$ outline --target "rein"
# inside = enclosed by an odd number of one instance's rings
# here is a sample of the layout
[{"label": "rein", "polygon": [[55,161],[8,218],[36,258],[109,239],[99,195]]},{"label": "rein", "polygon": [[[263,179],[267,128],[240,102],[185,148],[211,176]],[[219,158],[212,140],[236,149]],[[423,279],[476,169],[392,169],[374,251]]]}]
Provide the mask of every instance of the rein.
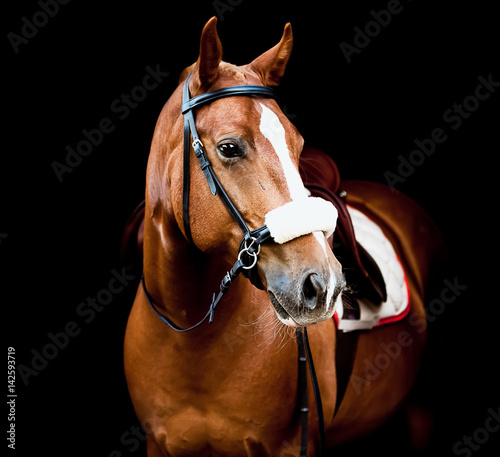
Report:
[{"label": "rein", "polygon": [[[190,74],[184,82],[181,112],[184,116],[183,161],[183,221],[186,238],[193,243],[189,215],[190,169],[190,151],[192,145],[196,157],[205,176],[212,195],[218,195],[227,209],[244,233],[240,246],[237,260],[221,281],[218,294],[213,294],[211,305],[202,320],[188,328],[181,328],[157,309],[146,287],[144,274],[141,278],[142,287],[148,304],[159,319],[175,332],[184,333],[196,329],[208,319],[209,323],[213,322],[215,310],[232,283],[240,273],[247,277],[256,287],[263,288],[255,272],[261,245],[271,239],[278,243],[282,243],[299,236],[319,230],[332,234],[336,224],[337,212],[334,206],[318,198],[309,198],[305,199],[315,209],[323,209],[325,216],[322,220],[307,224],[285,241],[281,241],[282,230],[279,224],[273,221],[273,216],[280,215],[284,207],[288,206],[291,222],[300,220],[295,211],[303,202],[291,202],[266,214],[266,224],[252,231],[248,226],[226,192],[216,175],[209,160],[195,125],[194,109],[219,99],[234,96],[258,96],[275,99],[275,91],[270,87],[250,85],[228,87],[210,92],[191,98],[189,88]],[[299,360],[298,386],[301,417],[301,434],[300,457],[306,457],[308,444],[308,417],[307,370],[308,365],[315,398],[319,429],[319,455],[324,454],[325,438],[325,430],[321,397],[308,338],[306,327],[299,327],[296,331]]]}]

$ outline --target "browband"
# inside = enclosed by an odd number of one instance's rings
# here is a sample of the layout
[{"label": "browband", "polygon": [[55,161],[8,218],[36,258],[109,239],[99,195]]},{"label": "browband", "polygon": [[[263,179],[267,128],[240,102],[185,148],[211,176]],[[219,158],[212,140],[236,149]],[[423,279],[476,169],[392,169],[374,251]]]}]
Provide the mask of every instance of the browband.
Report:
[{"label": "browband", "polygon": [[244,85],[242,86],[233,86],[220,89],[199,95],[184,101],[181,108],[183,114],[190,110],[212,102],[218,99],[233,96],[243,96],[258,95],[271,98],[275,98],[275,92],[271,87],[261,86]]}]

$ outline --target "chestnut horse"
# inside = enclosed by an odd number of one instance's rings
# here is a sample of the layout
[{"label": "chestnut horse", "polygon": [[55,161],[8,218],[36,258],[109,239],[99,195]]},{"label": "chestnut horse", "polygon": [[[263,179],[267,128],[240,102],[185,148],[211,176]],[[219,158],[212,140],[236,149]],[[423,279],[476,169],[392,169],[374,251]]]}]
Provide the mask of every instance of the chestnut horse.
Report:
[{"label": "chestnut horse", "polygon": [[[184,89],[193,97],[233,86],[276,86],[282,77],[292,49],[292,29],[288,23],[279,43],[246,66],[236,66],[222,61],[222,47],[216,31],[216,18],[212,18],[203,29],[198,60],[181,74],[180,85],[166,103],[157,122],[148,163],[143,234],[143,270],[145,287],[139,286],[126,329],[124,353],[127,384],[136,413],[147,433],[147,456],[299,456],[301,444],[297,357],[296,328],[307,326],[321,395],[327,446],[333,446],[374,430],[399,408],[414,381],[425,342],[424,294],[436,245],[434,226],[424,212],[406,197],[378,184],[362,182],[342,182],[348,205],[371,217],[392,243],[406,275],[411,309],[406,319],[359,334],[351,376],[339,408],[337,403],[336,324],[332,317],[345,289],[343,268],[327,245],[328,229],[295,202],[311,201],[299,174],[299,158],[304,147],[302,137],[271,97],[260,94],[219,98],[196,108],[196,129],[210,165],[244,222],[253,230],[266,224],[275,211],[294,203],[281,222],[304,222],[308,229],[286,241],[263,243],[259,252],[254,253],[256,278],[251,282],[241,276],[231,278],[233,283],[215,310],[210,307],[210,319],[188,333],[175,332],[164,321],[186,329],[203,320],[220,280],[241,254],[242,229],[221,199],[213,195],[189,141],[188,169],[183,162],[185,126],[181,108]],[[319,430],[313,392],[309,389],[308,456],[317,455]],[[377,376],[367,376],[366,367],[375,364],[382,348],[397,346],[396,354]],[[191,178],[187,189],[182,178],[187,169]],[[187,222],[184,194],[189,191]],[[288,228],[279,226],[280,235]]]}]

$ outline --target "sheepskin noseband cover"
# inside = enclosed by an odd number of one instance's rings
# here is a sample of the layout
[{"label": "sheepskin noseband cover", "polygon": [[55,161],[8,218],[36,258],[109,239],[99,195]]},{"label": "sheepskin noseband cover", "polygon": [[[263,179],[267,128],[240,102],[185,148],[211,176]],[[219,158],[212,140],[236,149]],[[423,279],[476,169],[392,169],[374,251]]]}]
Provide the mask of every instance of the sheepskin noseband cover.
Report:
[{"label": "sheepskin noseband cover", "polygon": [[332,235],[335,229],[338,215],[337,210],[332,203],[317,197],[308,197],[289,202],[267,213],[265,217],[265,223],[268,227],[275,242],[282,244],[287,242],[295,238],[318,231],[322,231],[327,238]]}]

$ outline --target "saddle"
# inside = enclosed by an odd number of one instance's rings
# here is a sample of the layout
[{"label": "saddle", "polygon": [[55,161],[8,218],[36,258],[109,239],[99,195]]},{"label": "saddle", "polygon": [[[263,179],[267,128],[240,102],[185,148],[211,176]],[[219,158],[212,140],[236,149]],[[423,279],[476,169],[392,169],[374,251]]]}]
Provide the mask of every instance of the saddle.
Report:
[{"label": "saddle", "polygon": [[[387,300],[387,293],[383,277],[377,264],[366,250],[357,242],[351,218],[347,209],[345,200],[346,194],[340,190],[341,182],[340,175],[336,164],[328,155],[317,149],[306,146],[302,153],[299,165],[299,171],[305,186],[310,192],[312,196],[320,197],[334,204],[338,212],[337,228],[332,236],[327,240],[336,257],[341,259],[347,284],[356,284],[356,291],[347,291],[342,294],[344,309],[344,316],[349,315],[354,319],[359,311],[357,300],[361,298],[367,299],[375,305],[383,303]],[[128,270],[140,274],[142,267],[145,201],[142,201],[134,210],[126,223],[122,236],[120,252],[120,257]]]}]

